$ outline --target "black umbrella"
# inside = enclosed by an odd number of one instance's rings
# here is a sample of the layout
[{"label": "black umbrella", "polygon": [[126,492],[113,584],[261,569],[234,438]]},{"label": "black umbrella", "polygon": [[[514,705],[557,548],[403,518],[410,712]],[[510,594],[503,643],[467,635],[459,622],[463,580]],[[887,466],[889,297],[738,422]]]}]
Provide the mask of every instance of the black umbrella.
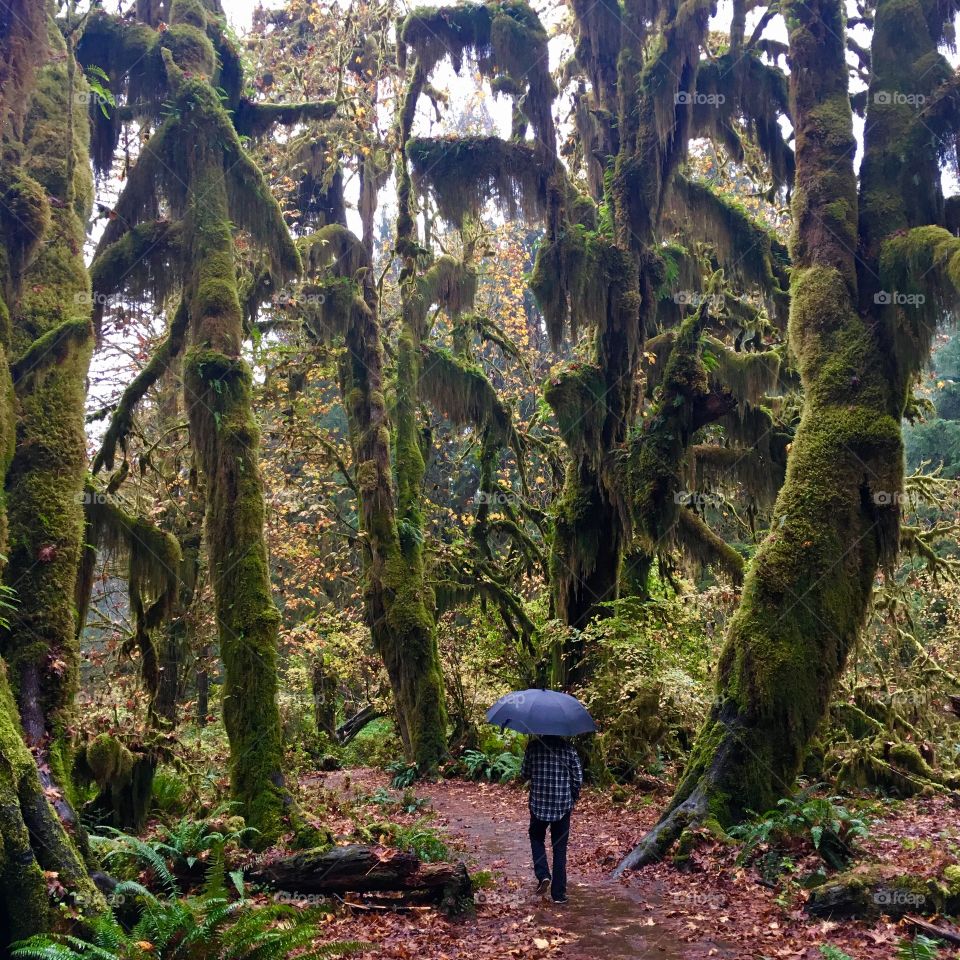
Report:
[{"label": "black umbrella", "polygon": [[489,723],[527,734],[566,736],[596,732],[596,725],[584,706],[574,697],[568,694],[545,689],[529,689],[510,693],[499,699],[486,713],[486,718]]}]

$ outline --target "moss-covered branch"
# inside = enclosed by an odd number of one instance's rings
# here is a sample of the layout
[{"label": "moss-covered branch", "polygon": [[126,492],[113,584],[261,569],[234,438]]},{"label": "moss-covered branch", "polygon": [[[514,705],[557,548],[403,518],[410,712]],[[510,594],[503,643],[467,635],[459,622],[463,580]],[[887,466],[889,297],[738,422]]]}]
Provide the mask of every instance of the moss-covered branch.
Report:
[{"label": "moss-covered branch", "polygon": [[326,120],[336,116],[337,104],[335,100],[311,101],[300,103],[267,103],[251,101],[244,98],[240,102],[234,117],[235,128],[240,136],[261,137],[277,124],[288,126],[310,120]]},{"label": "moss-covered branch", "polygon": [[15,387],[25,390],[24,382],[33,377],[42,377],[45,371],[61,363],[73,353],[79,345],[85,344],[90,338],[92,331],[88,317],[75,317],[68,320],[41,335],[18,357],[11,364],[11,373]]},{"label": "moss-covered branch", "polygon": [[702,568],[714,565],[723,571],[737,585],[742,583],[745,564],[742,556],[719,536],[690,507],[679,511],[675,533],[686,557],[696,566]]},{"label": "moss-covered branch", "polygon": [[419,373],[419,384],[422,394],[436,406],[456,425],[470,424],[479,430],[487,428],[492,430],[498,443],[505,444],[513,441],[514,435],[511,413],[502,402],[481,368],[467,364],[446,351],[424,343],[421,347],[423,357]]},{"label": "moss-covered branch", "polygon": [[422,190],[428,190],[435,199],[441,216],[459,228],[467,215],[478,217],[491,199],[511,220],[520,217],[534,223],[545,213],[549,177],[553,171],[545,167],[542,159],[531,146],[494,137],[472,137],[451,139],[412,138],[406,143],[405,152],[412,166],[414,178]]},{"label": "moss-covered branch", "polygon": [[169,368],[171,361],[179,355],[184,345],[188,324],[186,303],[181,299],[166,337],[160,347],[154,351],[149,361],[125,389],[114,411],[100,448],[91,465],[91,471],[94,475],[104,468],[113,470],[117,445],[126,453],[126,439],[131,428],[134,411],[147,392]]}]

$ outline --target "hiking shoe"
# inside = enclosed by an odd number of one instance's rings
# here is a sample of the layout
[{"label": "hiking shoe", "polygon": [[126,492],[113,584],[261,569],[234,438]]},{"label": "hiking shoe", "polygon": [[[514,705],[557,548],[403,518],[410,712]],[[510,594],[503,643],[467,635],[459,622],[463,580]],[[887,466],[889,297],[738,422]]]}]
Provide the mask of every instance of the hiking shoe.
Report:
[{"label": "hiking shoe", "polygon": [[542,896],[546,894],[550,887],[551,879],[548,877],[538,881],[536,892],[538,896]]},{"label": "hiking shoe", "polygon": [[565,894],[561,896],[552,898],[553,903],[559,905],[564,905],[568,903],[568,898]]}]

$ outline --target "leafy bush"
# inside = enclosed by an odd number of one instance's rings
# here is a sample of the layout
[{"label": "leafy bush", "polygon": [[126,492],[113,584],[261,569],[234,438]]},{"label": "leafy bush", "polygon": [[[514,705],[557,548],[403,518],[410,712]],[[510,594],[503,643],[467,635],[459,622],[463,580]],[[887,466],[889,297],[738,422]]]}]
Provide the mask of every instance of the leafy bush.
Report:
[{"label": "leafy bush", "polygon": [[461,762],[468,777],[475,780],[485,779],[489,781],[497,780],[500,784],[519,778],[522,762],[522,758],[511,752],[506,751],[495,754],[491,754],[476,750],[466,750],[463,755]]},{"label": "leafy bush", "polygon": [[391,786],[395,789],[405,789],[410,787],[419,777],[419,769],[416,763],[408,764],[404,761],[396,760],[387,765],[386,772],[392,775]]},{"label": "leafy bush", "polygon": [[[606,769],[615,780],[628,781],[639,771],[651,772],[650,765],[684,758],[707,710],[711,694],[710,665],[715,662],[722,628],[719,591],[703,591],[695,608],[676,597],[667,595],[646,601],[628,597],[610,604],[611,615],[592,622],[580,635],[587,655],[595,666],[586,686],[576,692],[596,721],[601,732],[590,744],[595,756],[590,766],[596,771]],[[711,619],[717,624],[711,637],[704,622]]]},{"label": "leafy bush", "polygon": [[750,860],[760,847],[781,852],[788,852],[800,849],[806,844],[810,844],[830,867],[840,869],[847,865],[852,857],[857,841],[869,834],[869,820],[840,804],[838,797],[827,798],[811,796],[809,787],[792,798],[781,799],[776,809],[767,812],[751,822],[732,827],[728,833],[744,842],[740,860]]}]

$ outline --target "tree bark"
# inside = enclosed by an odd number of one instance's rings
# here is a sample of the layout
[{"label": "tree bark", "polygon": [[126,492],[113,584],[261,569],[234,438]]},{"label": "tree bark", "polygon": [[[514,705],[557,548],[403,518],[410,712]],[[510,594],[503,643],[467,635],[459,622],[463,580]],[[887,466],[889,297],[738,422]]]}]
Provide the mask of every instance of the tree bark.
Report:
[{"label": "tree bark", "polygon": [[[86,452],[84,425],[85,381],[93,346],[89,281],[83,258],[85,226],[92,202],[92,180],[89,169],[89,131],[84,96],[86,84],[54,25],[44,25],[40,37],[30,36],[30,44],[57,44],[62,62],[39,68],[23,131],[22,169],[31,173],[9,186],[25,205],[30,190],[37,190],[36,205],[16,211],[7,235],[12,254],[9,356],[15,366],[14,385],[17,396],[16,449],[5,478],[9,526],[9,560],[5,582],[18,600],[0,640],[0,649],[7,661],[25,735],[37,755],[45,784],[60,792],[55,806],[66,823],[75,820],[68,798],[71,744],[68,732],[79,669],[75,598],[83,529],[82,497]],[[33,246],[35,255],[23,263],[20,247]]]},{"label": "tree bark", "polygon": [[[192,270],[185,285],[191,323],[191,343],[186,355],[184,377],[191,435],[207,486],[206,537],[224,673],[223,716],[230,744],[231,793],[240,804],[249,825],[259,830],[262,843],[278,836],[287,800],[282,771],[282,739],[277,697],[277,653],[279,614],[272,600],[264,534],[264,496],[258,461],[259,432],[252,408],[250,370],[241,355],[243,322],[237,293],[233,242],[222,156],[217,143],[218,123],[201,124],[192,147],[185,234]],[[183,110],[198,109],[184,102]]]},{"label": "tree bark", "polygon": [[[38,157],[42,107],[61,112],[45,120],[62,123],[73,103],[64,63],[40,67],[48,58],[47,34],[60,46],[60,34],[49,21],[44,6],[23,0],[0,0],[0,129],[3,133],[4,164],[0,165],[0,191],[8,200],[18,197],[29,202],[27,209],[5,206],[0,219],[0,477],[4,477],[15,451],[15,399],[9,366],[10,314],[20,312],[24,278],[44,239],[67,261],[64,266],[72,272],[82,254],[82,241],[74,258],[57,242],[45,236],[49,225],[46,194],[18,163],[17,146],[7,138],[21,139],[29,106],[34,143],[31,156]],[[66,892],[65,901],[83,913],[104,911],[106,904],[90,879],[78,848],[49,802],[37,763],[26,743],[5,663],[0,659],[0,954],[14,941],[48,930],[57,922],[58,913],[48,891],[45,871],[54,871]],[[60,137],[46,148],[58,147],[60,164],[42,168],[52,175],[60,171],[60,191],[50,190],[51,196],[63,197],[65,164],[62,157],[64,138]],[[59,225],[67,239],[76,237],[80,218],[72,204]],[[47,289],[48,309],[74,309],[68,297],[79,288],[68,285],[62,292],[67,299],[57,307],[56,290]],[[7,519],[5,505],[0,503],[0,557],[7,552]],[[74,411],[66,410],[64,430],[74,430]],[[36,103],[32,102],[35,80],[39,88]],[[79,498],[72,506],[79,511]]]},{"label": "tree bark", "polygon": [[793,200],[792,279],[789,333],[805,392],[804,409],[769,532],[752,565],[719,663],[717,700],[693,747],[683,778],[659,823],[618,868],[619,872],[660,858],[689,822],[712,817],[728,824],[752,810],[766,809],[791,788],[807,746],[823,716],[865,616],[878,563],[896,550],[897,510],[882,494],[900,489],[902,465],[899,429],[900,409],[892,399],[881,346],[873,326],[857,312],[857,190],[853,167],[855,149],[844,55],[844,14],[838,0],[818,0],[812,3],[790,2],[785,12],[790,26],[791,92],[797,149],[797,183]]}]

